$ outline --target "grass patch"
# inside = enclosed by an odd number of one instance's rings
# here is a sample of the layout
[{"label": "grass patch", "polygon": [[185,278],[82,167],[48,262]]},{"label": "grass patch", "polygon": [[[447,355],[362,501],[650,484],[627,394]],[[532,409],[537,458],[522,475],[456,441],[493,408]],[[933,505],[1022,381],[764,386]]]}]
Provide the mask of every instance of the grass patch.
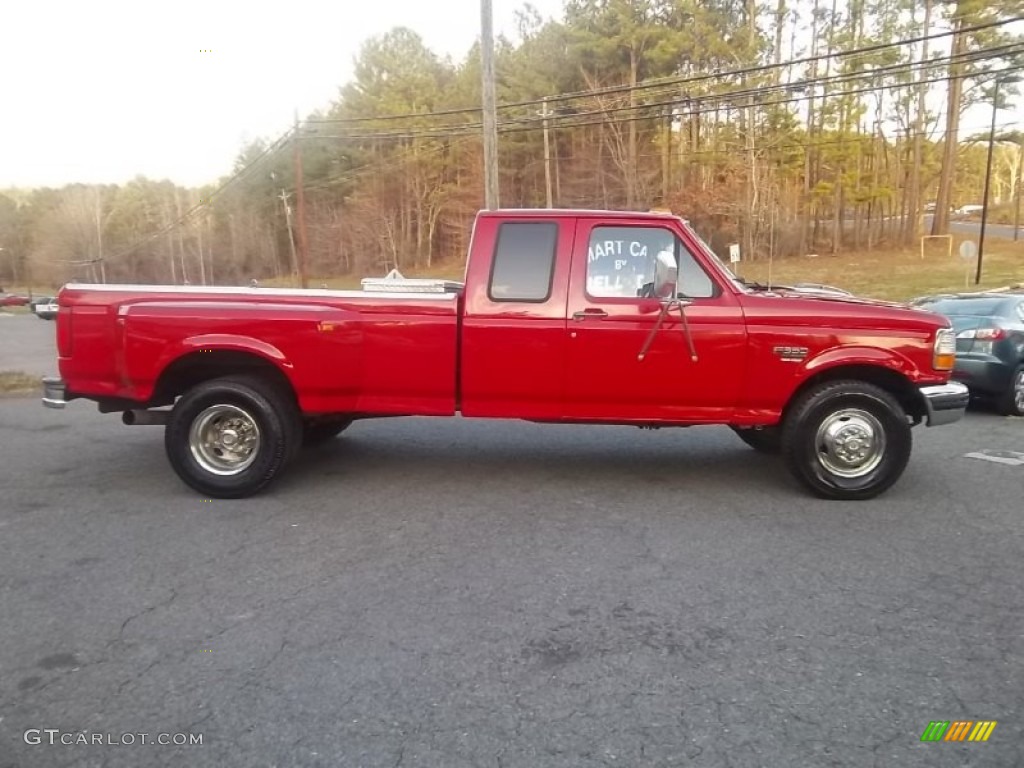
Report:
[{"label": "grass patch", "polygon": [[34,393],[39,391],[41,387],[41,381],[40,377],[27,374],[22,372],[12,371],[0,371],[0,394],[5,395]]},{"label": "grass patch", "polygon": [[[835,256],[799,257],[776,260],[771,266],[770,280],[774,283],[812,282],[833,285],[863,296],[892,300],[908,300],[921,295],[941,292],[974,291],[1024,283],[1024,243],[994,238],[987,239],[983,262],[982,282],[974,285],[976,262],[965,263],[958,255],[959,244],[968,237],[954,235],[952,256],[948,255],[946,242],[940,240],[926,241],[924,260],[919,249],[880,249],[868,252],[846,253]],[[739,272],[744,278],[764,282],[769,281],[769,265],[767,261],[741,263]]]}]

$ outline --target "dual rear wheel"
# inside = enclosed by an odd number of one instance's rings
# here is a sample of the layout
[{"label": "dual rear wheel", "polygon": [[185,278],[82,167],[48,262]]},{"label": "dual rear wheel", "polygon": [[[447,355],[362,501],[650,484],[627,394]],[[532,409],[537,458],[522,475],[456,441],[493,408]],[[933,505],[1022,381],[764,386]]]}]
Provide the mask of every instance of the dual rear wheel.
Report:
[{"label": "dual rear wheel", "polygon": [[324,442],[338,435],[352,423],[351,419],[326,419],[304,422],[292,392],[285,386],[260,376],[228,376],[207,381],[195,386],[178,399],[169,416],[165,431],[165,450],[173,469],[186,484],[199,492],[215,498],[240,498],[254,494],[266,487],[303,446]]}]

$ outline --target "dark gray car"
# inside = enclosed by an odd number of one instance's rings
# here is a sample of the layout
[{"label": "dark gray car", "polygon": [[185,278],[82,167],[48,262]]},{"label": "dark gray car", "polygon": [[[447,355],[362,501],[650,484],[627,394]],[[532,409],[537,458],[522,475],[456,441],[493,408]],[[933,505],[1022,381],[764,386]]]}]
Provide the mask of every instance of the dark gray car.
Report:
[{"label": "dark gray car", "polygon": [[957,333],[957,355],[953,378],[967,385],[973,395],[993,400],[1002,414],[1024,416],[1024,294],[966,294],[942,296],[916,301],[917,305],[948,317]]}]

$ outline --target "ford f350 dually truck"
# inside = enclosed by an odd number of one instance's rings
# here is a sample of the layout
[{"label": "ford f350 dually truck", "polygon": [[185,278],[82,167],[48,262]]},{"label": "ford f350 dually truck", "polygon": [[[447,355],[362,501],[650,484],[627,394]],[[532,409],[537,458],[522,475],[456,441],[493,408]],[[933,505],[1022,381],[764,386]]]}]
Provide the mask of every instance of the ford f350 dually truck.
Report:
[{"label": "ford f350 dually truck", "polygon": [[956,342],[948,320],[927,311],[821,291],[812,294],[742,282],[724,266],[686,221],[667,213],[508,210],[480,212],[475,223],[463,282],[402,280],[364,281],[363,291],[69,284],[60,291],[56,333],[61,377],[44,379],[44,405],[60,408],[73,399],[94,400],[102,412],[121,412],[125,424],[165,424],[165,450],[181,480],[206,496],[225,498],[247,497],[266,487],[307,443],[334,437],[357,419],[400,415],[486,417],[550,422],[672,427],[727,424],[754,450],[779,454],[798,481],[822,498],[866,499],[885,491],[901,476],[911,453],[911,426],[953,423],[963,415],[969,397],[965,386],[950,381]]}]

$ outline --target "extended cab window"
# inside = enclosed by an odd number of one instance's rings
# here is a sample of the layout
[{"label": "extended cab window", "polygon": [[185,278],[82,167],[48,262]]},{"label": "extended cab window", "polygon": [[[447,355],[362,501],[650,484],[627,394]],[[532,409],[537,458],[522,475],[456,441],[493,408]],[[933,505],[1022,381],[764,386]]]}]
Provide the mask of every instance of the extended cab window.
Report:
[{"label": "extended cab window", "polygon": [[663,250],[673,254],[679,267],[679,291],[681,295],[692,298],[707,298],[715,295],[715,285],[674,233],[661,227],[595,227],[591,233],[588,251],[586,288],[588,295],[597,298],[624,297],[641,297],[654,282],[654,265],[656,256]]},{"label": "extended cab window", "polygon": [[554,222],[507,222],[500,226],[492,268],[489,295],[492,301],[515,301],[542,302],[547,300],[550,295],[559,226]]}]

